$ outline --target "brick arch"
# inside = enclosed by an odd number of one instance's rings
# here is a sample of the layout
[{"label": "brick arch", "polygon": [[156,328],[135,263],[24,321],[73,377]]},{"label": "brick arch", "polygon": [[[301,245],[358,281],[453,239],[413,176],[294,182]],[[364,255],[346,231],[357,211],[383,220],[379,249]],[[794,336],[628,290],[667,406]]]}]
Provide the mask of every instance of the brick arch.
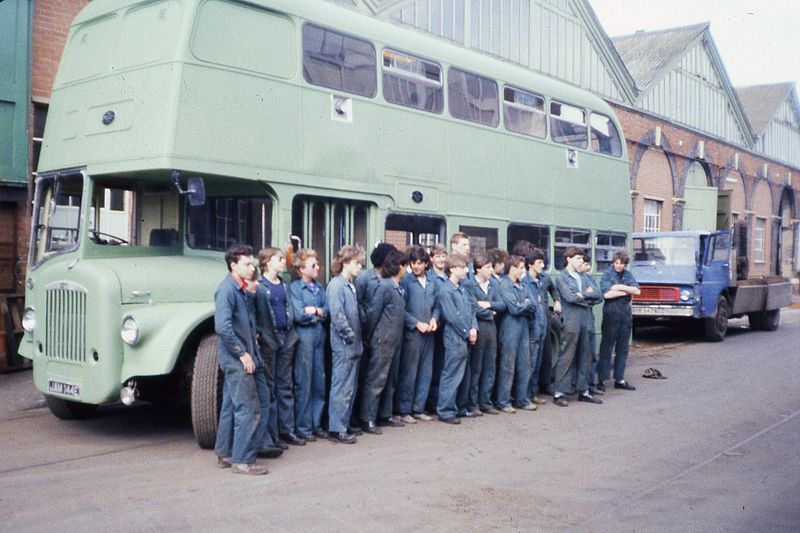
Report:
[{"label": "brick arch", "polygon": [[714,178],[711,167],[707,161],[699,159],[699,142],[693,148],[687,155],[683,165],[678,183],[679,183],[678,187],[675,190],[675,196],[682,197],[684,196],[685,188],[690,169],[694,163],[699,163],[702,167],[706,176],[706,186],[714,186]]},{"label": "brick arch", "polygon": [[632,161],[632,165],[630,173],[630,185],[632,189],[637,189],[638,185],[638,176],[642,158],[648,150],[655,150],[664,154],[668,162],[670,170],[670,177],[672,188],[672,195],[674,196],[677,189],[677,177],[679,174],[677,168],[677,162],[672,149],[671,144],[662,130],[661,139],[661,149],[655,146],[655,130],[648,130],[636,143],[636,147]]},{"label": "brick arch", "polygon": [[[748,199],[746,185],[746,181],[740,172],[736,170],[725,169],[725,171],[720,178],[720,190],[727,190],[732,191],[731,206],[732,211],[736,212],[740,220],[744,220]],[[735,178],[736,183],[727,183],[727,177]]]},{"label": "brick arch", "polygon": [[634,231],[642,231],[644,224],[644,209],[645,197],[663,199],[661,210],[661,230],[668,231],[674,228],[674,211],[672,201],[673,194],[671,176],[672,178],[672,170],[669,164],[667,155],[659,149],[644,150],[637,163],[637,173],[636,177],[637,189],[641,192],[633,199]]},{"label": "brick arch", "polygon": [[781,210],[785,200],[789,205],[791,219],[798,219],[798,209],[796,201],[796,193],[792,187],[788,185],[783,185],[783,186],[775,188],[777,192],[777,197],[773,199],[776,210],[774,214],[777,216],[782,216]]},{"label": "brick arch", "polygon": [[753,275],[767,275],[771,273],[771,268],[773,260],[772,256],[775,236],[773,214],[774,210],[773,205],[773,196],[770,184],[768,180],[762,177],[756,177],[754,181],[750,209],[753,213],[751,221],[751,235],[755,235],[755,231],[757,219],[765,219],[763,240],[764,258],[764,262],[755,263],[754,244],[751,250],[751,263],[750,273]]}]

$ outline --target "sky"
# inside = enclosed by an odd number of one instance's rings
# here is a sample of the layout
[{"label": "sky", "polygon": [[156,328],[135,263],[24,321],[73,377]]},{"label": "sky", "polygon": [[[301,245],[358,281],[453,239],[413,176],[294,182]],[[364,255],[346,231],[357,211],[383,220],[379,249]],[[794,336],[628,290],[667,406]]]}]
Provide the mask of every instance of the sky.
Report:
[{"label": "sky", "polygon": [[800,94],[800,9],[800,0],[590,0],[591,5],[607,34],[612,37],[634,33],[638,30],[650,31],[710,21],[710,31],[732,84],[738,86],[794,81]]}]

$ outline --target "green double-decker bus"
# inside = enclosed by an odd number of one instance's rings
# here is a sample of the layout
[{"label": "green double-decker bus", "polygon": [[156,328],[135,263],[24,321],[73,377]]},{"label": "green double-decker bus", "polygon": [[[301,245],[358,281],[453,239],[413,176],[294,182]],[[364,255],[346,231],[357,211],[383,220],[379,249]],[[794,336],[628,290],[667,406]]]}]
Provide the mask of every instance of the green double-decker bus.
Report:
[{"label": "green double-decker bus", "polygon": [[88,417],[98,405],[119,399],[179,402],[191,397],[195,435],[202,446],[213,445],[218,391],[212,293],[227,273],[222,252],[233,243],[313,247],[326,271],[333,253],[344,244],[359,244],[368,249],[378,241],[429,246],[460,230],[469,233],[474,251],[529,241],[547,251],[553,268],[559,268],[563,249],[574,244],[593,251],[597,270],[609,265],[612,249],[626,246],[631,224],[627,155],[616,116],[603,100],[587,92],[427,34],[320,0],[93,0],[74,20],[54,86],[36,184],[21,354],[33,361],[34,381],[57,417]]}]

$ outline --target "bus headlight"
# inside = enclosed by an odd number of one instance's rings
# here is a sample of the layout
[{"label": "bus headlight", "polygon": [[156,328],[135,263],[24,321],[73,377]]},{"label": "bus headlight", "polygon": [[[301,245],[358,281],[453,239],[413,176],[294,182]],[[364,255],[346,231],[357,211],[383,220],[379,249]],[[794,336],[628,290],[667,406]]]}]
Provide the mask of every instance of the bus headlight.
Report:
[{"label": "bus headlight", "polygon": [[692,290],[690,289],[682,289],[680,292],[680,299],[685,302],[690,300],[692,298],[693,294]]},{"label": "bus headlight", "polygon": [[123,319],[120,333],[123,341],[132,347],[138,343],[140,336],[140,332],[138,324],[132,316],[128,315]]},{"label": "bus headlight", "polygon": [[31,333],[35,330],[36,326],[36,318],[34,308],[28,307],[24,310],[21,321],[21,324],[25,332]]}]

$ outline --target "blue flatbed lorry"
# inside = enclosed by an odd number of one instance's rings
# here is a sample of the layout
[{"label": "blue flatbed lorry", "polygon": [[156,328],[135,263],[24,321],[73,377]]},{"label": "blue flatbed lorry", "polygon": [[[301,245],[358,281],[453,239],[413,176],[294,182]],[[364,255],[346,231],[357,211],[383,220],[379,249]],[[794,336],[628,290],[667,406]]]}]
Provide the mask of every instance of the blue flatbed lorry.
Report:
[{"label": "blue flatbed lorry", "polygon": [[790,281],[780,276],[748,277],[746,225],[738,224],[733,229],[717,231],[689,231],[634,233],[632,237],[633,247],[631,269],[641,288],[641,294],[632,299],[634,327],[662,323],[680,323],[693,322],[701,326],[708,341],[723,341],[728,328],[728,320],[747,315],[752,329],[774,331],[780,324],[780,309],[791,304],[792,287]]}]

